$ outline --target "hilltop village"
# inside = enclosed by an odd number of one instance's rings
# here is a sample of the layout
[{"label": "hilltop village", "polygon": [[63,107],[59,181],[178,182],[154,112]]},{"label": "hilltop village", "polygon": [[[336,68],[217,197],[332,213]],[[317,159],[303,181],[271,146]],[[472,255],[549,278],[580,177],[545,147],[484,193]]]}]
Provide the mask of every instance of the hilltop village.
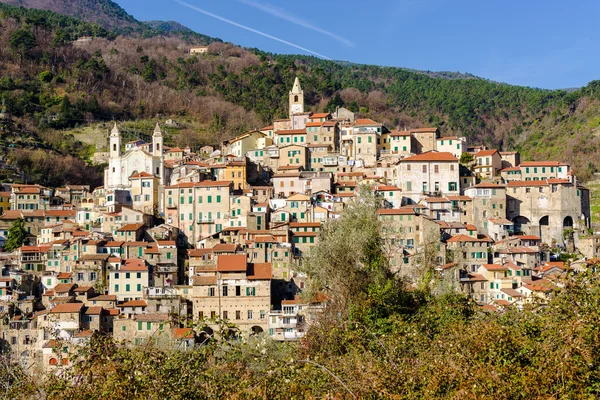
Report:
[{"label": "hilltop village", "polygon": [[[97,334],[106,334],[126,343],[140,344],[159,333],[182,348],[201,344],[226,320],[232,335],[242,336],[263,333],[278,341],[299,340],[328,303],[325,294],[310,299],[300,295],[310,279],[298,267],[320,239],[320,227],[343,214],[345,206],[356,199],[360,188],[367,185],[383,202],[377,212],[392,270],[409,282],[417,280],[427,252],[439,275],[488,311],[545,301],[568,268],[584,268],[599,255],[600,239],[591,233],[589,191],[578,182],[569,165],[555,161],[521,161],[518,152],[504,152],[469,143],[464,136],[443,136],[435,126],[395,130],[341,108],[332,113],[305,112],[302,84],[296,79],[289,93],[289,118],[273,121],[272,125],[196,151],[165,146],[160,123],[155,127],[150,144],[140,140],[123,144],[117,124],[110,131],[108,160],[103,187],[71,186],[56,188],[20,184],[4,185],[0,197],[0,243],[9,242],[9,233],[22,219],[27,238],[21,247],[0,253],[0,289],[1,337],[14,356],[42,371],[53,372],[72,365],[74,348]],[[185,326],[186,318],[203,325],[201,332]],[[559,253],[574,255],[568,266],[557,257]]]}]

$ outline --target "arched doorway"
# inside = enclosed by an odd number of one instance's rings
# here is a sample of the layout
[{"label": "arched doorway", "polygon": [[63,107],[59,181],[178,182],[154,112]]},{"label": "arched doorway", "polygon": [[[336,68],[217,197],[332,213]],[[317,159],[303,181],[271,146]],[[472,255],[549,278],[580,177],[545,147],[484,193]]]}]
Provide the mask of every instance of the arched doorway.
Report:
[{"label": "arched doorway", "polygon": [[552,237],[551,236],[550,226],[549,221],[549,216],[544,216],[539,219],[539,235],[542,240],[542,242],[548,242],[548,238]]},{"label": "arched doorway", "polygon": [[264,332],[263,328],[259,326],[253,326],[251,329],[251,335],[256,335],[260,334]]},{"label": "arched doorway", "polygon": [[566,229],[572,229],[574,224],[573,223],[573,218],[570,216],[568,216],[564,218],[563,223],[563,228]]}]

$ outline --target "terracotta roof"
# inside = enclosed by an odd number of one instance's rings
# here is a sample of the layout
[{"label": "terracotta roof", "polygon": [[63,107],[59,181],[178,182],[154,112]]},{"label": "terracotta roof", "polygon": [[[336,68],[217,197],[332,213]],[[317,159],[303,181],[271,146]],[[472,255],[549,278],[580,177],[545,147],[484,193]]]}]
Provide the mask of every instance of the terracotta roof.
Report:
[{"label": "terracotta roof", "polygon": [[95,301],[115,301],[117,300],[117,296],[115,295],[100,295],[93,297],[88,299],[88,300]]},{"label": "terracotta roof", "polygon": [[310,122],[306,123],[306,127],[318,127],[322,126],[324,122],[320,122],[316,121],[318,122]]},{"label": "terracotta roof", "polygon": [[319,222],[292,222],[290,223],[289,224],[290,228],[301,227],[321,227],[321,223]]},{"label": "terracotta roof", "polygon": [[117,307],[147,307],[147,302],[144,300],[131,300],[126,302],[118,304]]},{"label": "terracotta roof", "polygon": [[62,284],[57,284],[54,288],[55,293],[67,293],[72,290],[75,285],[71,283],[60,283]]},{"label": "terracotta roof", "polygon": [[403,131],[395,130],[391,132],[390,132],[389,136],[395,137],[410,136],[410,131]]},{"label": "terracotta roof", "polygon": [[532,180],[530,181],[512,181],[507,183],[508,188],[509,187],[524,187],[533,186],[531,187],[547,186],[548,184],[546,180]]},{"label": "terracotta roof", "polygon": [[235,252],[237,248],[237,244],[218,243],[220,244],[215,245],[212,249],[213,252]]},{"label": "terracotta roof", "polygon": [[319,235],[319,232],[293,232],[291,233],[295,236],[302,237],[315,237]]},{"label": "terracotta roof", "polygon": [[127,272],[132,271],[148,271],[148,269],[143,260],[139,259],[127,259],[126,261],[125,259],[125,264],[118,269],[120,270],[110,271],[113,272],[118,272],[123,271]]},{"label": "terracotta roof", "polygon": [[92,307],[88,307],[85,312],[86,315],[100,315],[102,312],[103,308],[99,306],[96,306]]},{"label": "terracotta roof", "polygon": [[377,125],[381,125],[381,124],[376,122],[371,119],[365,118],[361,119],[357,119],[355,122],[354,126],[362,126]]},{"label": "terracotta roof", "polygon": [[194,276],[192,280],[193,284],[193,286],[205,286],[216,285],[217,283],[217,277],[215,276]]},{"label": "terracotta roof", "polygon": [[187,252],[189,257],[202,257],[206,255],[207,254],[213,253],[213,249],[189,249]]},{"label": "terracotta roof", "polygon": [[489,271],[502,271],[510,269],[508,267],[504,265],[494,264],[483,264],[482,267],[483,267]]},{"label": "terracotta roof", "polygon": [[382,185],[378,186],[376,188],[377,191],[402,191],[401,189],[396,186]]},{"label": "terracotta roof", "polygon": [[50,310],[50,313],[56,314],[61,313],[77,313],[81,312],[82,308],[84,307],[84,303],[65,303],[63,304],[59,304]]},{"label": "terracotta roof", "polygon": [[422,133],[431,132],[435,132],[439,129],[435,127],[426,127],[422,128],[410,129],[410,132]]},{"label": "terracotta roof", "polygon": [[518,167],[508,167],[501,170],[500,172],[517,171],[521,172],[520,171],[520,167],[516,166]]},{"label": "terracotta roof", "polygon": [[143,171],[136,174],[132,174],[129,178],[129,179],[146,178],[150,177],[154,177],[154,175],[152,175]]},{"label": "terracotta roof", "polygon": [[504,288],[506,289],[501,289],[501,291],[508,295],[512,297],[524,297],[524,295],[516,290],[511,288]]},{"label": "terracotta roof", "polygon": [[477,153],[476,156],[477,157],[491,156],[492,155],[498,153],[498,151],[494,149],[489,149],[491,150],[482,150]]},{"label": "terracotta roof", "polygon": [[329,114],[331,113],[324,112],[326,113],[315,113],[310,116],[309,119],[326,118],[331,115]]},{"label": "terracotta roof", "polygon": [[526,162],[523,162],[519,165],[522,167],[528,167],[547,166],[567,166],[567,164],[559,162],[551,161],[530,161]]},{"label": "terracotta roof", "polygon": [[520,235],[516,237],[522,240],[526,240],[541,241],[541,238],[535,235]]},{"label": "terracotta roof", "polygon": [[72,277],[72,273],[70,272],[62,272],[57,275],[57,279],[70,279]]},{"label": "terracotta roof", "polygon": [[247,275],[247,279],[252,280],[264,280],[272,278],[272,263],[256,263],[248,265]]},{"label": "terracotta roof", "polygon": [[190,328],[174,328],[170,331],[172,332],[172,337],[175,339],[193,339],[194,337],[194,333],[192,329]]},{"label": "terracotta roof", "polygon": [[481,239],[480,237],[476,238],[471,236],[460,234],[458,235],[452,236],[451,238],[447,240],[448,243],[457,242],[492,242],[492,240],[486,235],[482,235]]},{"label": "terracotta roof", "polygon": [[120,232],[136,231],[140,229],[145,225],[143,224],[127,224],[118,229],[117,231]]},{"label": "terracotta roof", "polygon": [[402,159],[401,162],[405,162],[407,161],[411,162],[428,161],[433,161],[454,162],[458,162],[458,160],[452,153],[446,152],[440,152],[431,151]]},{"label": "terracotta roof", "polygon": [[91,287],[93,286],[81,286],[74,289],[75,294],[76,293],[84,293],[94,288]]},{"label": "terracotta roof", "polygon": [[234,255],[220,255],[218,258],[217,267],[217,271],[222,272],[239,272],[246,271],[247,266],[246,255],[244,254],[236,254]]},{"label": "terracotta roof", "polygon": [[276,134],[281,136],[282,135],[291,135],[306,134],[306,129],[291,129],[289,130],[280,130],[276,131]]}]

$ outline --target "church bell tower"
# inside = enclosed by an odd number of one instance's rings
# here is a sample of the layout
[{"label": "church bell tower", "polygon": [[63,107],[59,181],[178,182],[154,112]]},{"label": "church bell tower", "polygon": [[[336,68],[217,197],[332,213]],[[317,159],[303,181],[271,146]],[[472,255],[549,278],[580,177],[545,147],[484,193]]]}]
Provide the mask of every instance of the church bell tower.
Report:
[{"label": "church bell tower", "polygon": [[289,113],[290,117],[296,114],[300,114],[304,112],[304,95],[300,85],[299,77],[296,77],[294,83],[292,90],[289,93]]}]

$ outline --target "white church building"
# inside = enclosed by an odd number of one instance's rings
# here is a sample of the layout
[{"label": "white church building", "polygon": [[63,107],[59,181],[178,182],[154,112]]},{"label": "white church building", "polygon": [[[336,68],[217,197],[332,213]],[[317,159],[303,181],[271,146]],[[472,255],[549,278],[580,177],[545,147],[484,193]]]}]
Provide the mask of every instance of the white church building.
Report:
[{"label": "white church building", "polygon": [[108,166],[105,170],[104,179],[104,186],[107,191],[116,190],[126,190],[131,188],[131,183],[129,178],[133,175],[143,172],[159,177],[159,185],[164,186],[165,182],[165,173],[163,151],[163,136],[159,124],[157,123],[152,136],[152,154],[139,147],[134,147],[122,154],[122,139],[116,122],[110,134],[109,143],[110,144]]}]

